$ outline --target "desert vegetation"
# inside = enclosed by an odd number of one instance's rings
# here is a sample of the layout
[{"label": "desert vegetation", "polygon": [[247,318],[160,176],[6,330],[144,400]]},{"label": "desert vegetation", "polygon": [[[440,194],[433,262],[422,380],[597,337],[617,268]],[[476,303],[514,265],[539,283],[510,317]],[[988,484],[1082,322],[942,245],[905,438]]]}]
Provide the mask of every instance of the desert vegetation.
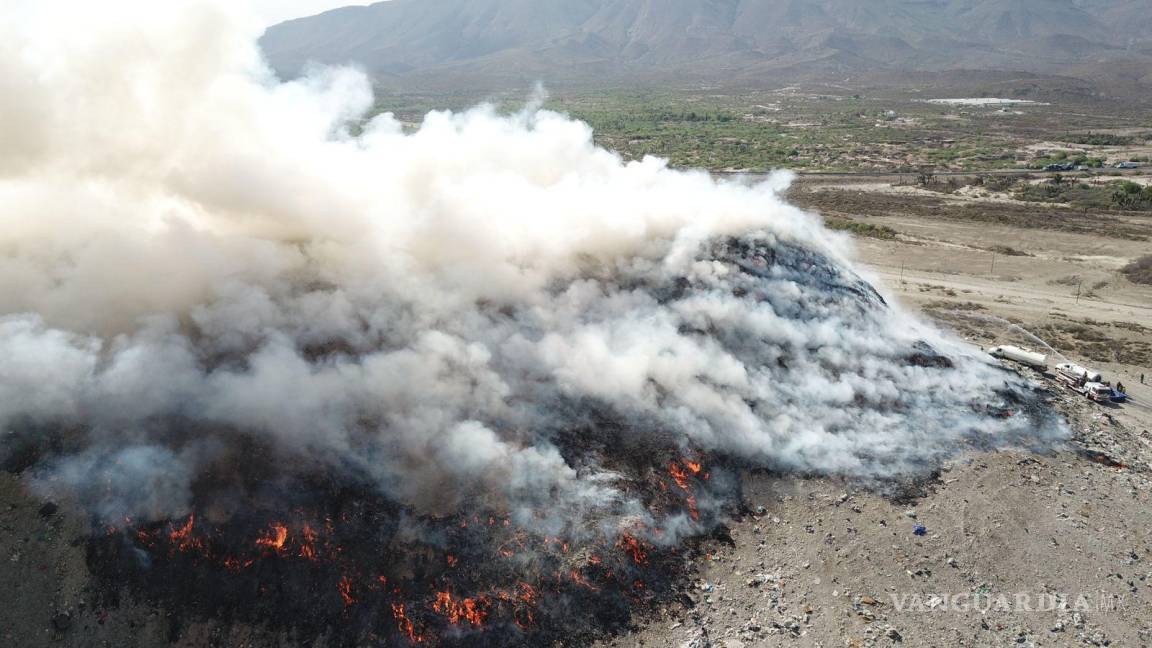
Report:
[{"label": "desert vegetation", "polygon": [[1121,272],[1131,281],[1135,283],[1146,284],[1152,285],[1152,255],[1147,255],[1135,260],[1124,267]]}]

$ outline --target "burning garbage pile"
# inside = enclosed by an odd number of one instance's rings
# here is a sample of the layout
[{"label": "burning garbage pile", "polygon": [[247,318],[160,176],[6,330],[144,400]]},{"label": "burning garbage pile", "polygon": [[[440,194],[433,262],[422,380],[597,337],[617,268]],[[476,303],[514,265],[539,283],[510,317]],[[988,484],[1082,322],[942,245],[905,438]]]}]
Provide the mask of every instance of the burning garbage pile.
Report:
[{"label": "burning garbage pile", "polygon": [[[179,622],[207,618],[223,622],[238,621],[284,629],[306,638],[326,636],[335,643],[377,643],[445,645],[502,645],[589,636],[627,624],[632,608],[651,605],[672,595],[676,551],[651,543],[662,531],[641,527],[597,539],[571,540],[534,533],[513,526],[510,519],[481,511],[412,521],[387,498],[364,496],[370,485],[333,492],[316,483],[298,483],[295,490],[310,500],[286,511],[280,505],[261,512],[250,508],[217,524],[191,513],[186,519],[138,524],[129,518],[89,538],[89,566],[108,587],[106,605],[112,604],[125,585],[132,594],[164,605]],[[693,510],[693,494],[709,477],[696,462],[671,460],[667,477],[652,476],[654,505]],[[260,527],[261,517],[273,520]]]},{"label": "burning garbage pile", "polygon": [[[112,604],[122,591],[183,617],[242,621],[304,636],[408,644],[539,643],[626,624],[630,611],[671,596],[684,541],[715,528],[738,502],[740,471],[758,469],[880,480],[920,474],[963,446],[1044,445],[1066,434],[1025,381],[990,364],[976,351],[893,307],[852,268],[847,241],[780,198],[786,175],[753,185],[668,169],[661,159],[628,162],[594,145],[587,125],[535,107],[507,116],[484,106],[462,114],[432,113],[413,131],[387,114],[368,118],[374,101],[366,78],[351,70],[323,70],[293,83],[274,80],[261,62],[251,31],[222,3],[18,1],[11,20],[0,26],[0,84],[19,100],[0,103],[0,197],[0,459],[32,492],[89,515],[88,564]],[[50,19],[63,8],[76,15],[69,26]]]},{"label": "burning garbage pile", "polygon": [[[643,292],[649,318],[670,311],[696,315],[675,320],[675,336],[718,347],[765,373],[759,392],[714,384],[714,397],[739,394],[739,411],[766,428],[750,445],[680,427],[684,416],[713,435],[737,428],[740,418],[709,419],[686,409],[678,394],[652,383],[654,406],[567,390],[537,379],[507,391],[504,401],[526,400],[522,407],[480,411],[487,434],[444,439],[425,431],[434,448],[404,446],[403,433],[359,410],[345,442],[349,450],[317,459],[332,448],[277,447],[279,427],[268,434],[200,416],[216,399],[133,423],[145,436],[120,441],[100,418],[121,419],[124,403],[99,415],[87,405],[84,432],[34,429],[14,426],[17,438],[42,444],[43,456],[25,471],[30,487],[48,497],[71,499],[93,516],[88,565],[114,598],[122,589],[188,618],[266,624],[308,636],[334,636],[347,642],[388,641],[436,645],[534,643],[622,627],[633,611],[673,597],[683,541],[713,529],[737,505],[739,470],[752,468],[838,473],[866,478],[914,474],[966,443],[1038,443],[1049,424],[1037,406],[1004,415],[978,391],[955,399],[942,388],[966,382],[965,370],[999,381],[997,398],[1028,406],[1029,393],[1011,377],[962,357],[945,356],[923,340],[891,346],[892,355],[867,358],[868,368],[851,363],[838,374],[839,381],[886,379],[867,371],[890,371],[892,384],[937,384],[942,390],[882,393],[874,403],[858,395],[849,400],[806,389],[802,398],[781,391],[803,377],[795,371],[832,350],[758,341],[753,330],[701,314],[739,309],[741,319],[757,312],[779,328],[759,329],[762,335],[788,327],[774,313],[806,326],[838,318],[837,335],[851,335],[855,322],[870,326],[894,315],[874,289],[815,251],[753,235],[704,246],[708,275],[664,279],[612,274],[593,293],[621,284]],[[464,456],[426,458],[422,452],[491,453],[491,444],[510,444],[533,459],[523,473],[508,472],[506,454],[473,470]],[[783,449],[802,440],[774,437],[766,425],[791,407],[791,416],[810,417],[792,435],[829,425],[827,436],[791,453]],[[342,349],[311,361],[310,372],[345,372],[365,361]],[[528,315],[508,304],[494,317],[497,329],[522,336]],[[243,371],[225,364],[199,368],[205,381]],[[874,418],[899,427],[860,430],[851,421]],[[857,436],[901,442],[863,445]],[[124,361],[113,357],[98,381]],[[849,451],[835,449],[836,443],[858,443]],[[418,459],[413,472],[393,472]],[[833,410],[850,418],[838,424]]]}]

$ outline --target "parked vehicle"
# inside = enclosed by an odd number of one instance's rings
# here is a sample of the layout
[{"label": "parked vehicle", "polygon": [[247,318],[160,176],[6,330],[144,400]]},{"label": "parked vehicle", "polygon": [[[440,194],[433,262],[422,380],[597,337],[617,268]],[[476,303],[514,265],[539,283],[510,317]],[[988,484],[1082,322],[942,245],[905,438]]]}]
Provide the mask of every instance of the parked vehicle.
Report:
[{"label": "parked vehicle", "polygon": [[1103,382],[1102,374],[1097,372],[1073,363],[1063,363],[1056,366],[1056,375],[1058,380],[1075,388],[1082,388],[1086,383],[1093,382]]},{"label": "parked vehicle", "polygon": [[1083,388],[1083,392],[1086,397],[1094,402],[1103,403],[1111,402],[1113,390],[1109,385],[1097,382],[1087,382]]},{"label": "parked vehicle", "polygon": [[1073,363],[1064,363],[1056,366],[1056,376],[1057,380],[1076,392],[1095,402],[1101,403],[1116,402],[1118,396],[1126,400],[1126,395],[1121,394],[1104,381],[1100,373]]},{"label": "parked vehicle", "polygon": [[1047,356],[1018,347],[1010,345],[995,346],[989,350],[989,354],[994,357],[1009,360],[1043,371],[1047,371]]}]

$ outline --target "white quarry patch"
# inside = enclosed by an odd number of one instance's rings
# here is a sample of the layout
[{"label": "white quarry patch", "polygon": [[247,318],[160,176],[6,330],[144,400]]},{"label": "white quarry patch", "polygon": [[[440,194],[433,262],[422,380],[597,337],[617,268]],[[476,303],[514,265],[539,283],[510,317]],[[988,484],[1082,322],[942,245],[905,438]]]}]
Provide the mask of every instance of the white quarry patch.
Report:
[{"label": "white quarry patch", "polygon": [[1011,99],[1001,98],[941,98],[937,99],[924,100],[928,103],[946,105],[981,106],[1031,105],[1050,105],[1050,104],[1028,100]]}]

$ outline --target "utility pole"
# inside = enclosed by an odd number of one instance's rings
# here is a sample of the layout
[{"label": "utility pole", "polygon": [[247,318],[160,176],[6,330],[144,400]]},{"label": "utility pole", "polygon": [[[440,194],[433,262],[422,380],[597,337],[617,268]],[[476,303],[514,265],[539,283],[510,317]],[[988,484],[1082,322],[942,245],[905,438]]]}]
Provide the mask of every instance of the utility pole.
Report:
[{"label": "utility pole", "polygon": [[1083,281],[1082,279],[1078,282],[1077,287],[1075,303],[1078,304],[1079,298],[1080,298],[1081,288]]},{"label": "utility pole", "polygon": [[995,264],[996,258],[996,252],[993,252],[992,255],[990,274],[990,275],[994,275]]}]

